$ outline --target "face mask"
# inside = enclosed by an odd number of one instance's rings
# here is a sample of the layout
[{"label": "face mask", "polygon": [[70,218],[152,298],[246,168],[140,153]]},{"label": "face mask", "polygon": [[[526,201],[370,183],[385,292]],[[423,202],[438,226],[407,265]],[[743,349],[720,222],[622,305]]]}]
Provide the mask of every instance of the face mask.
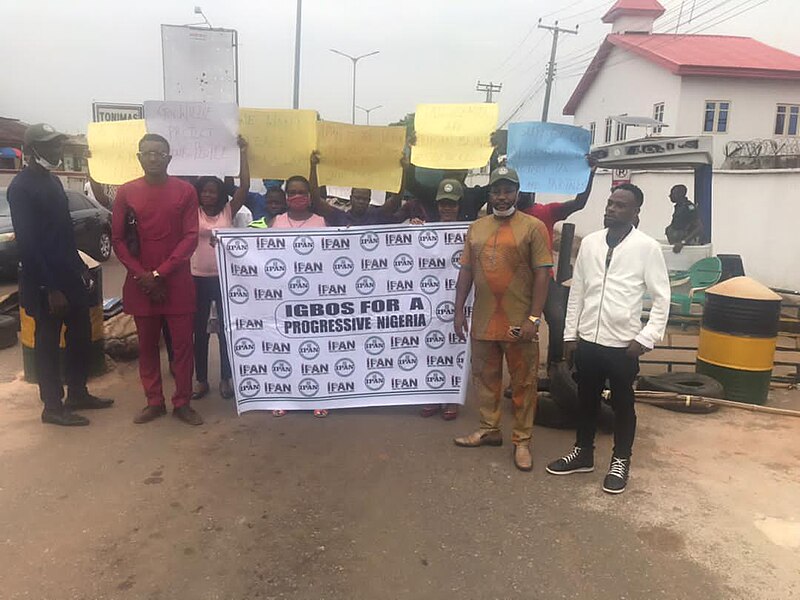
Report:
[{"label": "face mask", "polygon": [[287,197],[287,204],[290,209],[294,211],[298,211],[307,210],[310,206],[310,199],[309,195],[305,194],[295,194]]},{"label": "face mask", "polygon": [[61,160],[55,164],[51,163],[46,159],[38,154],[38,153],[34,148],[33,155],[34,161],[43,168],[49,171],[52,171],[58,169],[62,162]]},{"label": "face mask", "polygon": [[516,210],[516,206],[511,206],[511,207],[503,211],[497,209],[493,209],[493,214],[494,214],[501,217],[509,217],[514,214]]}]

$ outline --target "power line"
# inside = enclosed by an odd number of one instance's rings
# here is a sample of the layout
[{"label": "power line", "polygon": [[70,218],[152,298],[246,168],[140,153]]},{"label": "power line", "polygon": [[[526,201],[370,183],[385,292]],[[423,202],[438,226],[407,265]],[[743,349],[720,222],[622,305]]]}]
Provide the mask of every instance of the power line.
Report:
[{"label": "power line", "polygon": [[491,82],[487,84],[478,81],[476,85],[476,91],[486,93],[486,103],[493,103],[493,94],[501,92],[502,88],[502,83],[498,84]]}]

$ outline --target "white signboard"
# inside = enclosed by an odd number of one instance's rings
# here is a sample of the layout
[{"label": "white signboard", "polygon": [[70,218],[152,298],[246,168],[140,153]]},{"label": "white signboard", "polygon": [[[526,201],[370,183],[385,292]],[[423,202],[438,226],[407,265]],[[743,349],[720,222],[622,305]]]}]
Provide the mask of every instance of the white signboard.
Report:
[{"label": "white signboard", "polygon": [[162,41],[164,89],[164,100],[223,102],[238,102],[237,63],[237,34],[236,30],[212,29],[198,27],[161,25]]},{"label": "white signboard", "polygon": [[338,408],[404,404],[463,403],[469,345],[457,337],[453,331],[455,287],[467,223],[421,226],[388,226],[297,230],[218,230],[217,254],[223,293],[225,321],[239,413],[251,410]]},{"label": "white signboard", "polygon": [[116,103],[94,102],[92,106],[93,110],[93,122],[105,122],[129,120],[139,120],[144,118],[143,104],[124,104]]},{"label": "white signboard", "polygon": [[238,107],[233,103],[218,103],[163,101],[145,101],[145,116],[148,133],[157,133],[165,137],[170,143],[172,158],[168,171],[170,175],[181,176],[205,175],[234,176],[239,175],[239,164],[240,152],[237,145],[238,119]]}]

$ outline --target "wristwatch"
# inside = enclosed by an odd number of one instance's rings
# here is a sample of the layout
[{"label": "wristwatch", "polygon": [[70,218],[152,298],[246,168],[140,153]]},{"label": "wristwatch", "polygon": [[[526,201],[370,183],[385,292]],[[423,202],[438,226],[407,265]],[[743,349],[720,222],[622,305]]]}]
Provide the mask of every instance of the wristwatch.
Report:
[{"label": "wristwatch", "polygon": [[541,317],[531,315],[527,317],[529,321],[538,326],[541,322]]},{"label": "wristwatch", "polygon": [[160,278],[161,276],[158,272],[157,270],[153,270],[152,273],[153,277],[156,279]]}]

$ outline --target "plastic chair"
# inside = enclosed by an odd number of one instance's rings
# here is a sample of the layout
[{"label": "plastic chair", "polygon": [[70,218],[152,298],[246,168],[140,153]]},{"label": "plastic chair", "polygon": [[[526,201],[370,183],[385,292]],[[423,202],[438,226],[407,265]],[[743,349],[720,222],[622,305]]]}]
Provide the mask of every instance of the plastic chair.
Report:
[{"label": "plastic chair", "polygon": [[721,260],[717,257],[710,257],[702,259],[691,266],[689,270],[689,282],[690,288],[688,294],[685,294],[676,292],[671,295],[671,304],[678,305],[680,316],[691,316],[691,304],[696,304],[703,305],[705,301],[705,295],[704,291],[708,288],[719,282],[722,274],[722,265]]}]

